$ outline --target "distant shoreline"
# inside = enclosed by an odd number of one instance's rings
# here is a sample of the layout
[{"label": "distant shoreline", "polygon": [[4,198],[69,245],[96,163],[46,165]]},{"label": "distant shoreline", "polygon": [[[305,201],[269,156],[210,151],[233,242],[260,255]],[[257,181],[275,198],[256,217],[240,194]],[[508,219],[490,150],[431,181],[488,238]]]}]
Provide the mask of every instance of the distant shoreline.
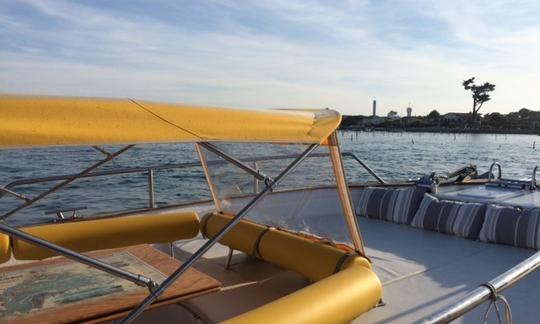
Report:
[{"label": "distant shoreline", "polygon": [[536,130],[496,129],[460,129],[452,128],[432,127],[410,128],[395,128],[375,127],[371,128],[357,127],[343,127],[343,126],[338,129],[345,131],[360,131],[369,132],[373,131],[394,132],[404,132],[419,133],[423,132],[432,133],[439,133],[462,134],[490,134],[527,135],[540,135],[540,130]]}]

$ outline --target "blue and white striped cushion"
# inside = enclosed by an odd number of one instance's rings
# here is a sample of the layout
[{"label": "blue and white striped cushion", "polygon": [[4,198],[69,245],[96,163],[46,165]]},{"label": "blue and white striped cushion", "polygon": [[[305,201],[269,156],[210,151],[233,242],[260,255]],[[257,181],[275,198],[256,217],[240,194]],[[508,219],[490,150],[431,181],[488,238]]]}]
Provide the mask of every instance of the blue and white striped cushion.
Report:
[{"label": "blue and white striped cushion", "polygon": [[510,245],[517,247],[540,249],[540,209],[536,208],[535,209],[523,210],[511,207],[507,207],[490,205],[487,209],[485,222],[480,233],[480,240],[486,242],[491,242]]},{"label": "blue and white striped cushion", "polygon": [[483,224],[486,208],[485,204],[440,200],[426,193],[417,212],[411,223],[412,226],[442,233],[452,234],[471,239],[476,239],[478,236]]},{"label": "blue and white striped cushion", "polygon": [[399,189],[387,188],[369,187],[364,189],[359,199],[357,210],[357,214],[364,217],[380,219],[397,223],[409,224],[417,210],[425,190],[420,188],[403,188]]}]

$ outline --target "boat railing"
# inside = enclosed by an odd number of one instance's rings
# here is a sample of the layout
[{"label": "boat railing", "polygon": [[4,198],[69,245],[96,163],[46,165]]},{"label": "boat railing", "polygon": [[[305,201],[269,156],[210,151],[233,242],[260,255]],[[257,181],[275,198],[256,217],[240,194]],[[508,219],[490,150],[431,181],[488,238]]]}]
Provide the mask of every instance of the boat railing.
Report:
[{"label": "boat railing", "polygon": [[537,172],[540,167],[540,165],[536,165],[533,170],[532,176],[531,179],[531,187],[532,189],[536,189],[537,185],[536,180],[536,176]]},{"label": "boat railing", "polygon": [[[154,183],[155,172],[157,171],[181,169],[195,167],[200,167],[200,161],[195,162],[189,162],[174,164],[168,164],[139,167],[118,168],[100,171],[96,171],[82,175],[80,178],[89,178],[116,175],[121,175],[139,173],[146,173],[147,177],[148,197],[148,208],[156,208],[156,203]],[[0,188],[0,198],[5,195],[10,195],[22,200],[28,201],[31,199],[17,192],[13,189],[19,186],[66,180],[75,176],[75,173],[55,176],[30,178],[16,180],[9,183],[5,186]],[[277,160],[294,159],[298,155],[290,154],[288,155],[276,155],[264,156],[242,159],[243,162],[252,163],[256,170],[260,162]],[[352,152],[342,152],[342,156],[351,159],[356,162],[366,170],[375,180],[381,184],[387,183],[371,169],[365,162]],[[313,153],[309,157],[328,157],[329,153]],[[208,165],[222,164],[225,161],[219,160],[206,161]],[[258,192],[260,186],[256,178],[254,184],[254,192]]]},{"label": "boat railing", "polygon": [[496,298],[502,291],[510,287],[540,267],[540,251],[539,251],[515,266],[485,284],[480,285],[480,286],[466,295],[457,302],[447,307],[433,315],[422,320],[420,323],[448,323],[460,317],[484,303],[487,300]]},{"label": "boat railing", "polygon": [[493,162],[490,166],[488,176],[488,182],[492,182],[494,176],[493,173],[493,169],[496,165],[498,169],[498,175],[497,179],[501,179],[502,177],[502,173],[501,166],[499,162]]}]

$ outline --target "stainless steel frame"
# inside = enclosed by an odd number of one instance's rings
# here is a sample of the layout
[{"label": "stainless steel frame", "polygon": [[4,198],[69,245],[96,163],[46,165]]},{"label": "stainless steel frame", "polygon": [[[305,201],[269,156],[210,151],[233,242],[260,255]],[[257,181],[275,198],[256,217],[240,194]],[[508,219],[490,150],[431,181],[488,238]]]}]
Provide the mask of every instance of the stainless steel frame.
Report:
[{"label": "stainless steel frame", "polygon": [[337,191],[339,195],[340,201],[342,206],[344,219],[347,225],[351,239],[353,243],[355,250],[363,256],[367,257],[364,248],[362,236],[359,229],[354,208],[346,178],[337,135],[334,131],[328,138],[328,147],[330,155],[330,159],[333,167]]},{"label": "stainless steel frame", "polygon": [[[447,323],[467,313],[480,305],[491,297],[491,290],[485,286],[480,286],[465,296],[459,301],[453,304],[433,315],[424,319],[421,323]],[[507,271],[487,283],[492,285],[498,293],[511,286],[532,272],[540,267],[540,252],[536,252],[536,253]]]},{"label": "stainless steel frame", "polygon": [[65,257],[87,265],[121,278],[128,280],[138,285],[147,287],[151,292],[157,284],[151,279],[139,274],[135,274],[112,266],[102,262],[101,261],[73,251],[62,247],[14,228],[0,222],[0,231],[15,238],[21,239],[31,244],[37,245],[52,250]]},{"label": "stainless steel frame", "polygon": [[[84,178],[88,178],[115,175],[138,173],[147,173],[148,181],[148,208],[155,208],[155,202],[154,179],[156,171],[178,169],[201,166],[201,162],[190,162],[175,164],[157,165],[142,167],[121,168],[117,169],[103,171],[91,172],[83,175],[73,174],[34,178],[16,180],[9,183],[4,187],[0,187],[0,198],[7,194],[12,195],[22,200],[30,201],[31,199],[12,190],[12,189],[22,185],[27,185],[65,180],[73,177]],[[274,155],[272,156],[262,156],[241,160],[244,162],[254,162],[256,166],[252,169],[258,174],[262,174],[258,171],[257,162],[274,160],[293,159],[298,155]],[[359,163],[361,166],[381,184],[388,184],[380,177],[356,155],[351,152],[342,152],[342,157],[348,157]],[[313,153],[308,157],[328,157],[329,153]],[[220,161],[215,160],[211,161],[206,161],[207,166],[225,163],[225,161]]]},{"label": "stainless steel frame", "polygon": [[155,202],[154,180],[154,171],[153,169],[149,169],[147,175],[148,179],[148,189],[149,187],[148,196],[149,201],[148,202],[149,208],[154,208],[156,207]]},{"label": "stainless steel frame", "polygon": [[253,175],[257,179],[266,182],[272,181],[270,177],[253,168],[241,161],[224,152],[212,144],[208,143],[200,143],[200,145],[208,150],[234,165],[240,168],[248,173]]},{"label": "stainless steel frame", "polygon": [[488,182],[491,182],[493,178],[493,169],[496,165],[498,168],[498,175],[497,179],[501,179],[502,175],[502,173],[501,166],[499,162],[494,162],[490,165],[488,177]]},{"label": "stainless steel frame", "polygon": [[99,161],[77,174],[69,176],[60,183],[52,188],[31,199],[25,199],[25,203],[18,206],[0,217],[0,232],[25,241],[32,244],[48,249],[73,260],[87,265],[135,283],[139,285],[148,287],[151,292],[156,284],[153,280],[141,275],[132,273],[109,265],[100,261],[87,256],[62,247],[14,228],[5,224],[4,220],[8,217],[42,199],[65,186],[84,175],[88,175],[91,171],[115,158],[133,147],[133,145],[128,145],[112,154],[99,147],[93,147],[98,151],[106,155],[105,159]]},{"label": "stainless steel frame", "polygon": [[[270,183],[259,193],[238,212],[237,215],[212,238],[207,241],[195,252],[170,276],[162,283],[144,300],[123,319],[121,323],[130,323],[136,318],[151,304],[190,267],[228,232],[263,198],[270,193],[272,189],[301,163],[311,153],[320,145],[312,144],[299,156],[290,164]],[[243,164],[220,150],[220,156],[227,157],[228,161],[236,165]],[[216,147],[212,147],[212,149],[219,151]],[[251,169],[248,165],[247,168]],[[205,147],[206,145],[201,145]]]},{"label": "stainless steel frame", "polygon": [[128,145],[114,153],[113,154],[109,153],[98,147],[93,147],[107,156],[105,159],[101,160],[94,164],[77,174],[71,176],[67,178],[63,181],[52,188],[48,190],[29,200],[1,216],[0,215],[0,220],[4,220],[15,213],[29,206],[52,193],[56,191],[69,184],[75,180],[85,175],[88,175],[91,171],[108,162],[125,152],[133,147],[133,145]]},{"label": "stainless steel frame", "polygon": [[208,163],[200,145],[197,142],[196,147],[196,148],[200,161],[200,163],[203,169],[203,171],[207,180],[207,184],[213,200],[214,204],[215,207],[217,211],[221,211],[222,210],[221,205],[215,186],[208,167]]},{"label": "stainless steel frame", "polygon": [[536,181],[536,176],[537,172],[540,167],[540,165],[538,165],[534,167],[531,179],[531,189],[533,189],[533,190],[537,188]]}]

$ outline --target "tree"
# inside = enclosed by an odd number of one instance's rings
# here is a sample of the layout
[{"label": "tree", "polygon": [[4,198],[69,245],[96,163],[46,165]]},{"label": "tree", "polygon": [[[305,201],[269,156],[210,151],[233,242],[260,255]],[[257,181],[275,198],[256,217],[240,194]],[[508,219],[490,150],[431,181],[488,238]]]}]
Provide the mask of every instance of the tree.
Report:
[{"label": "tree", "polygon": [[388,111],[387,117],[397,117],[398,115],[398,113],[396,111],[392,110],[389,112]]},{"label": "tree", "polygon": [[429,119],[436,120],[440,118],[440,113],[436,110],[432,110],[427,116]]},{"label": "tree", "polygon": [[488,125],[495,128],[499,128],[505,125],[505,117],[501,114],[497,112],[496,112],[489,114],[485,115],[484,119]]},{"label": "tree", "polygon": [[473,123],[477,123],[478,112],[484,103],[490,100],[490,96],[489,92],[494,91],[496,85],[487,82],[482,85],[475,85],[474,83],[475,77],[471,77],[470,79],[463,81],[462,84],[465,90],[471,90],[473,99],[472,119]]}]

